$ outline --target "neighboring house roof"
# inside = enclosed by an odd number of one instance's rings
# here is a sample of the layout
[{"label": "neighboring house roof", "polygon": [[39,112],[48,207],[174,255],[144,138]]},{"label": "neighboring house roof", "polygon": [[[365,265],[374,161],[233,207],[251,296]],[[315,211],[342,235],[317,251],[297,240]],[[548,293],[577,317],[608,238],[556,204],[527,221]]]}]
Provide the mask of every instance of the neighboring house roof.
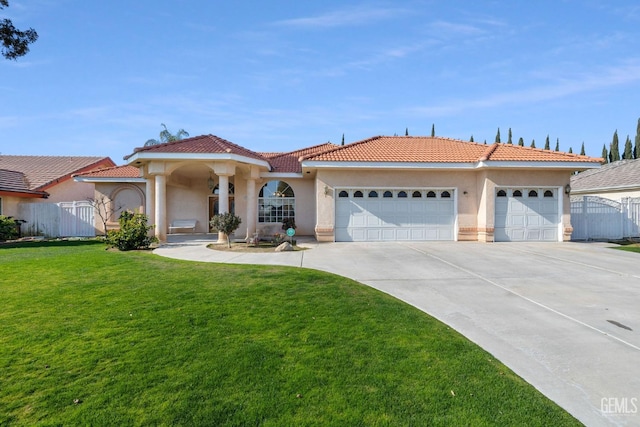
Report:
[{"label": "neighboring house roof", "polygon": [[311,154],[303,157],[302,161],[327,162],[356,162],[431,163],[472,163],[496,161],[505,162],[554,162],[599,163],[601,159],[567,153],[524,147],[516,145],[496,143],[488,145],[440,137],[423,137],[401,136],[396,137],[378,136],[343,146],[317,154]]},{"label": "neighboring house roof", "polygon": [[[109,157],[69,156],[31,156],[9,155],[0,155],[0,169],[4,169],[2,190],[34,197],[47,197],[46,189],[71,178],[73,174],[85,172],[96,168],[116,165]],[[8,188],[14,186],[13,190]]]},{"label": "neighboring house roof", "polygon": [[128,160],[136,155],[148,153],[163,153],[186,154],[233,154],[244,157],[265,161],[266,159],[258,153],[252,151],[221,138],[210,134],[180,140],[172,142],[153,145],[135,148],[133,153],[124,157],[124,160]]},{"label": "neighboring house roof", "polygon": [[580,193],[607,190],[613,190],[640,189],[640,159],[624,160],[602,165],[600,169],[585,171],[571,177],[571,193]]}]

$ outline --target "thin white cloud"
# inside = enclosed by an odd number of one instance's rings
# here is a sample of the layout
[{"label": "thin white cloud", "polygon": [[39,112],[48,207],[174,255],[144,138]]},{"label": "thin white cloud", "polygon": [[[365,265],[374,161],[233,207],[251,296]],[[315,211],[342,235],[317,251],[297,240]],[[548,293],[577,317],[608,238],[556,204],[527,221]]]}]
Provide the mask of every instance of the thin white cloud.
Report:
[{"label": "thin white cloud", "polygon": [[621,86],[640,82],[640,60],[627,62],[616,67],[611,67],[587,74],[567,76],[559,80],[554,84],[536,86],[521,90],[500,93],[482,98],[470,99],[456,99],[445,103],[409,108],[408,112],[422,115],[443,116],[458,114],[464,111],[479,109],[503,107],[503,106],[534,103],[558,99],[577,94],[590,92],[610,87]]},{"label": "thin white cloud", "polygon": [[393,8],[385,8],[360,6],[358,7],[345,8],[314,16],[283,20],[274,22],[273,25],[280,27],[299,29],[319,29],[370,24],[378,21],[390,19],[407,12],[405,9]]}]

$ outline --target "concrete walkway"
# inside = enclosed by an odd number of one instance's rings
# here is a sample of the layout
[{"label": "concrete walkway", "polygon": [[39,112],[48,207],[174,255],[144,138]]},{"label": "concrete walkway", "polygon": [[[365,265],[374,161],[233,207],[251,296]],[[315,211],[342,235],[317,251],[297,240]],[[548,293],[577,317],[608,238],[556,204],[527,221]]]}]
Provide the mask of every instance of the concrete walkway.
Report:
[{"label": "concrete walkway", "polygon": [[523,378],[588,426],[640,425],[640,287],[639,254],[616,251],[601,243],[510,243],[488,244],[469,242],[316,243],[313,239],[298,239],[300,245],[310,247],[305,251],[282,253],[237,253],[213,250],[205,246],[213,241],[205,235],[193,237],[170,236],[170,243],[155,250],[158,255],[193,261],[248,264],[265,264],[312,268],[348,277],[392,295],[439,319],[481,346]]}]

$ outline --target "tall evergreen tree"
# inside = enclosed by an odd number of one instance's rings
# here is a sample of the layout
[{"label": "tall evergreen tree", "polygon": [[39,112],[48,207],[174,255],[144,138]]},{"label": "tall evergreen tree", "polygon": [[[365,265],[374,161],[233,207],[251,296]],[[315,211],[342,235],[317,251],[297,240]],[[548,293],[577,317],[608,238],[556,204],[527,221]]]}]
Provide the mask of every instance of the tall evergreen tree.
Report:
[{"label": "tall evergreen tree", "polygon": [[582,156],[586,155],[584,144],[584,142],[582,142],[581,151],[580,150],[580,155],[584,155]]},{"label": "tall evergreen tree", "polygon": [[619,143],[618,135],[616,130],[614,133],[612,141],[610,147],[609,154],[610,162],[614,162],[620,160]]},{"label": "tall evergreen tree", "polygon": [[559,140],[559,138],[557,138],[556,146],[555,147],[555,151],[558,152],[560,151]]},{"label": "tall evergreen tree", "polygon": [[572,148],[573,147],[569,147],[568,153],[571,153],[569,154],[573,153]]},{"label": "tall evergreen tree", "polygon": [[634,158],[640,158],[640,117],[638,120],[637,126],[637,130],[635,138],[635,143]]},{"label": "tall evergreen tree", "polygon": [[520,146],[524,146],[524,141],[522,137],[520,137],[518,141],[518,145]]},{"label": "tall evergreen tree", "polygon": [[435,137],[435,124],[432,124],[431,133],[431,137]]},{"label": "tall evergreen tree", "polygon": [[500,133],[500,129],[498,127],[497,132],[495,139],[495,142],[500,143],[501,141]]},{"label": "tall evergreen tree", "polygon": [[536,148],[535,142],[535,138],[534,140],[533,138],[530,146],[532,148]]},{"label": "tall evergreen tree", "polygon": [[474,138],[472,134],[470,137],[470,142],[474,142]]},{"label": "tall evergreen tree", "polygon": [[550,146],[549,135],[547,135],[544,148],[546,150],[550,150]]},{"label": "tall evergreen tree", "polygon": [[508,130],[508,139],[507,144],[512,144],[512,131],[510,127]]},{"label": "tall evergreen tree", "polygon": [[603,159],[603,164],[605,164],[609,162],[609,155],[606,146],[606,144],[603,144],[602,154],[601,156]]},{"label": "tall evergreen tree", "polygon": [[343,132],[342,137],[341,145],[344,146],[345,144],[345,137]]},{"label": "tall evergreen tree", "polygon": [[407,127],[405,131],[405,136],[409,136],[408,127]]},{"label": "tall evergreen tree", "polygon": [[629,136],[630,135],[627,135],[624,152],[622,158],[628,160],[633,159],[633,148],[631,140]]}]

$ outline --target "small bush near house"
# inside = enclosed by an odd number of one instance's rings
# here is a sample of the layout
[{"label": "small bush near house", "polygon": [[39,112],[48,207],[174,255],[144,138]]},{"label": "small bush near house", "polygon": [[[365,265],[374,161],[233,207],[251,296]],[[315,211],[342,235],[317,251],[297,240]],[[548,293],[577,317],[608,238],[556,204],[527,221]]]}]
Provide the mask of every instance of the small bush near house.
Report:
[{"label": "small bush near house", "polygon": [[0,241],[9,240],[17,236],[16,224],[14,220],[5,216],[0,215]]},{"label": "small bush near house", "polygon": [[130,211],[123,211],[119,218],[120,230],[112,230],[108,232],[106,242],[108,246],[117,248],[122,251],[141,249],[148,249],[151,243],[158,241],[155,237],[148,236],[148,232],[154,227],[147,225],[147,216],[140,213],[134,213]]},{"label": "small bush near house", "polygon": [[[227,236],[231,235],[235,231],[236,231],[241,223],[241,218],[237,216],[232,213],[226,213],[213,216],[210,222],[210,226],[227,235]],[[228,239],[228,244],[230,248],[231,246],[230,239]]]},{"label": "small bush near house", "polygon": [[282,229],[285,230],[289,229],[290,228],[296,229],[295,220],[295,218],[293,217],[286,217],[288,218],[284,218],[282,222]]}]

